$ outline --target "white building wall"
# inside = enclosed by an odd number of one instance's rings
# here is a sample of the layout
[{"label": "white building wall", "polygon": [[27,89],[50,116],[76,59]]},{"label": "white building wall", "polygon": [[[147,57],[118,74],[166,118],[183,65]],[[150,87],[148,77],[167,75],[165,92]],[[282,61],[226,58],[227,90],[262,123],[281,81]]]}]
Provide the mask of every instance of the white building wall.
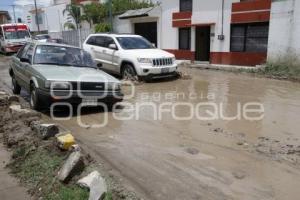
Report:
[{"label": "white building wall", "polygon": [[68,20],[67,18],[68,18],[67,14],[64,15],[63,12],[65,10],[66,6],[66,4],[60,4],[56,5],[45,8],[46,22],[48,32],[60,32],[64,30],[65,30],[64,25]]},{"label": "white building wall", "polygon": [[270,26],[269,30],[268,53],[268,60],[275,60],[287,56],[300,56],[300,37],[299,39],[300,31],[300,1],[296,0],[287,0],[285,1],[272,2],[271,13]]},{"label": "white building wall", "polygon": [[163,30],[158,34],[160,34],[162,39],[161,42],[161,47],[159,48],[166,49],[178,49],[178,29],[173,27],[172,24],[172,14],[179,11],[179,0],[163,0],[161,4],[162,13],[161,24],[158,24],[161,26],[161,30]]}]

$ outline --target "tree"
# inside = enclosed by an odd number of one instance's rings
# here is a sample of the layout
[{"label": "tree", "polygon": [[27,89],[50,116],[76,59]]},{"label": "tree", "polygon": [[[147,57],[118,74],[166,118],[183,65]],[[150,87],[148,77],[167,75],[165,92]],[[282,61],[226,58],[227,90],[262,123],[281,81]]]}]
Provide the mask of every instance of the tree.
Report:
[{"label": "tree", "polygon": [[84,15],[81,16],[81,20],[83,20],[87,21],[90,25],[100,23],[104,21],[106,15],[106,11],[107,13],[105,6],[102,4],[96,3],[92,3],[83,6]]},{"label": "tree", "polygon": [[[144,1],[136,0],[112,0],[112,9],[113,15],[117,15],[127,11],[128,10],[132,10],[137,9],[146,8],[154,6],[154,5],[151,0],[142,0]],[[105,4],[107,12],[109,9],[109,2],[108,0]]]},{"label": "tree", "polygon": [[64,26],[65,27],[67,27],[73,29],[75,26],[75,29],[78,29],[80,25],[81,19],[81,6],[75,4],[74,0],[72,0],[71,3],[71,4],[66,5],[66,7],[63,12],[63,15],[67,14],[72,17],[75,23],[76,24],[74,24],[70,22],[65,23]]}]

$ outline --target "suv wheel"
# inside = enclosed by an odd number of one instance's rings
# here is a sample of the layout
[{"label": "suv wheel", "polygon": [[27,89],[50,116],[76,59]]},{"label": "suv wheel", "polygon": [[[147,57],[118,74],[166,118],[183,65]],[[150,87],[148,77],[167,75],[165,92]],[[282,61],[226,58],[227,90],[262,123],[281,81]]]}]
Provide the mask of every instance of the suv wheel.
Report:
[{"label": "suv wheel", "polygon": [[135,80],[137,75],[135,70],[133,66],[129,64],[127,64],[123,67],[122,72],[122,78],[128,80]]},{"label": "suv wheel", "polygon": [[13,89],[12,87],[13,94],[20,94],[21,88],[21,87],[17,82],[14,76],[12,76],[12,85]]},{"label": "suv wheel", "polygon": [[36,87],[33,85],[31,85],[30,98],[30,107],[33,109],[38,111],[39,109],[40,111],[41,106],[40,108],[40,103],[38,95],[36,91]]}]

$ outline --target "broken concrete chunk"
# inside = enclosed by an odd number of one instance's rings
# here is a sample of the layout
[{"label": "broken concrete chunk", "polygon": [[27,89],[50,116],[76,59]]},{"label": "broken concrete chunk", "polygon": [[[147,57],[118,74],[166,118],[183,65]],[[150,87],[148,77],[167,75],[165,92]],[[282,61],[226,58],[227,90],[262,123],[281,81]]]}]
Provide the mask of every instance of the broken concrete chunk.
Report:
[{"label": "broken concrete chunk", "polygon": [[77,151],[70,154],[70,155],[63,165],[58,173],[58,176],[57,176],[59,180],[65,183],[69,181],[74,175],[79,174],[81,173],[84,167],[84,163],[82,159],[81,152],[79,151]]},{"label": "broken concrete chunk", "polygon": [[28,109],[24,109],[20,106],[22,105],[11,105],[10,107],[9,105],[10,112],[13,114],[26,114],[32,112]]},{"label": "broken concrete chunk", "polygon": [[69,133],[63,133],[58,135],[56,135],[59,148],[63,149],[64,150],[69,150],[72,146],[73,145],[75,144],[75,140],[73,136]]},{"label": "broken concrete chunk", "polygon": [[10,104],[14,102],[19,103],[19,97],[15,95],[12,95],[8,97],[8,101]]},{"label": "broken concrete chunk", "polygon": [[35,121],[31,123],[31,127],[36,133],[42,137],[42,139],[47,139],[54,136],[59,133],[59,128],[54,124],[40,124],[40,122],[36,121]]},{"label": "broken concrete chunk", "polygon": [[107,192],[107,187],[105,181],[102,177],[98,171],[94,171],[91,173],[77,182],[81,187],[86,187],[90,189],[90,191],[89,200],[98,200],[103,198]]}]

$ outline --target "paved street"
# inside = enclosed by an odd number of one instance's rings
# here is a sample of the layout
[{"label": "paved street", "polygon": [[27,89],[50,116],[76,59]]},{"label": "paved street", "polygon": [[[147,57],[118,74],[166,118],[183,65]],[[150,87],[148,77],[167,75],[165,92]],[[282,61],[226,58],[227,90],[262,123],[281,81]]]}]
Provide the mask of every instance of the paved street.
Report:
[{"label": "paved street", "polygon": [[[134,97],[126,101],[134,106],[128,110],[128,105],[115,115],[120,116],[136,116],[127,120],[117,120],[112,113],[108,113],[108,125],[101,128],[92,128],[92,124],[99,124],[106,114],[95,108],[86,109],[80,120],[89,127],[80,127],[76,115],[69,120],[56,122],[71,131],[85,149],[99,162],[131,190],[136,191],[139,196],[145,199],[164,199],[179,200],[204,199],[208,200],[225,199],[298,199],[300,183],[299,155],[279,153],[283,146],[289,145],[298,146],[300,139],[299,131],[300,127],[299,119],[300,109],[300,85],[296,83],[254,77],[218,71],[212,71],[193,69],[182,69],[193,76],[191,80],[174,80],[151,83],[147,83],[137,86]],[[264,118],[257,121],[250,121],[243,118],[239,120],[229,120],[219,119],[207,121],[199,120],[194,116],[188,120],[175,120],[172,116],[170,111],[163,112],[161,120],[154,120],[154,108],[145,106],[138,110],[138,105],[145,102],[154,102],[156,106],[168,102],[176,103],[187,102],[196,107],[199,102],[213,102],[220,106],[227,117],[236,115],[239,103],[244,105],[248,102],[257,102],[262,104],[264,108]],[[1,57],[0,62],[0,84],[10,88],[10,82],[7,72],[7,58]],[[182,117],[190,114],[186,107],[178,107],[175,111],[177,115]],[[171,100],[166,98],[169,94],[182,94]],[[129,88],[124,86],[125,93],[130,93]],[[51,120],[46,112],[44,120]],[[200,108],[200,112],[204,113],[205,108]],[[262,143],[257,142],[266,137]]]}]

